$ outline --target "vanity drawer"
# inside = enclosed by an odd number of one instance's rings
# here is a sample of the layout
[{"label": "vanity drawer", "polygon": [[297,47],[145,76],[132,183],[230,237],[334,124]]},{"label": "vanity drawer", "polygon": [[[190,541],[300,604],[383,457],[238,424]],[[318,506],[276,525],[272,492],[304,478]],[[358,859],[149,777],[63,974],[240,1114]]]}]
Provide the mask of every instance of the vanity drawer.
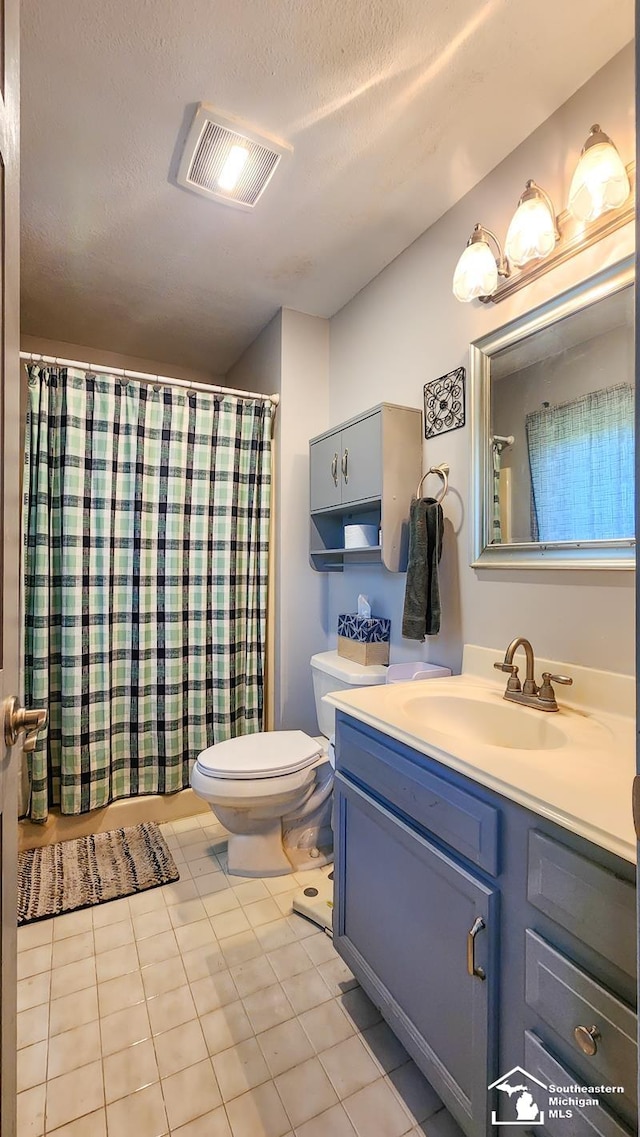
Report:
[{"label": "vanity drawer", "polygon": [[[630,1137],[630,1130],[601,1106],[561,1106],[548,1103],[546,1095],[542,1090],[541,1105],[545,1114],[543,1132],[553,1137],[590,1137]],[[576,1074],[565,1069],[546,1049],[535,1035],[526,1030],[525,1034],[524,1063],[527,1072],[548,1086],[565,1087],[581,1084],[581,1080]],[[572,1109],[570,1118],[566,1116],[567,1109]],[[552,1098],[567,1095],[551,1094]]]},{"label": "vanity drawer", "polygon": [[498,874],[498,844],[499,810],[454,785],[429,769],[420,755],[391,740],[378,741],[340,717],[338,724],[339,740],[337,766],[342,773],[352,777],[473,863],[493,875]]},{"label": "vanity drawer", "polygon": [[534,830],[529,835],[528,878],[528,898],[530,903],[633,978],[636,973],[636,938],[635,889],[633,885],[563,845]]},{"label": "vanity drawer", "polygon": [[[526,1002],[556,1033],[573,1051],[577,1068],[586,1070],[593,1082],[624,1086],[626,1092],[617,1099],[626,1103],[627,1109],[633,1109],[637,1099],[637,1046],[636,1042],[637,1018],[632,1010],[535,933],[528,928],[526,932]],[[574,1036],[574,1029],[579,1026],[597,1028],[596,1053],[590,1056],[584,1054]]]}]

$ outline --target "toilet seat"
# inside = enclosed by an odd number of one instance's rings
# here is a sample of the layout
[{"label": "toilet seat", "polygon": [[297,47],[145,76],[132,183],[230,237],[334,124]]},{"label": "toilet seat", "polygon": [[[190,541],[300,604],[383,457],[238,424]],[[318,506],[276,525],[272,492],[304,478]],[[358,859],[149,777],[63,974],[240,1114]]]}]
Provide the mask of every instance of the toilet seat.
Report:
[{"label": "toilet seat", "polygon": [[211,778],[242,780],[272,778],[298,772],[312,765],[322,753],[322,747],[318,742],[301,731],[274,731],[256,733],[231,739],[207,748],[199,754],[196,765],[200,773]]}]

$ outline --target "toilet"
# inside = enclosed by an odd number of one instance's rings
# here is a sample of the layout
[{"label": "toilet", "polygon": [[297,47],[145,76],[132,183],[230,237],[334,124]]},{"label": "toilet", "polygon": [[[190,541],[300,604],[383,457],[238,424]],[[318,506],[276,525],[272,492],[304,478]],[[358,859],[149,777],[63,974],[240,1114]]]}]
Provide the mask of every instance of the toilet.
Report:
[{"label": "toilet", "polygon": [[199,754],[191,773],[191,786],[196,795],[206,801],[223,826],[229,831],[228,852],[228,869],[231,874],[250,877],[273,876],[320,867],[333,859],[331,812],[333,781],[333,738],[335,718],[334,708],[322,702],[323,695],[333,691],[385,683],[387,670],[384,666],[363,666],[340,657],[335,650],[314,655],[310,661],[320,736],[314,738],[298,730],[260,732],[227,740],[210,747]]}]

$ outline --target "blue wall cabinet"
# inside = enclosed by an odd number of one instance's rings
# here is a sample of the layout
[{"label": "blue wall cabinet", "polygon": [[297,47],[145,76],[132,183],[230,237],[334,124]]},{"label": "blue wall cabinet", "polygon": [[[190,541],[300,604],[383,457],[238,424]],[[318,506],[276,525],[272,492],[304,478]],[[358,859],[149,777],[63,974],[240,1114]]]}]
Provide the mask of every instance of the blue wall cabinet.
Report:
[{"label": "blue wall cabinet", "polygon": [[510,1122],[508,1096],[487,1087],[517,1065],[544,1084],[624,1086],[624,1091],[599,1094],[599,1104],[562,1117],[547,1108],[544,1125],[536,1125],[530,1132],[555,1137],[626,1137],[637,1132],[635,948],[635,873],[632,865],[341,712],[337,716],[335,815],[335,946],[458,1122],[467,1137],[487,1137],[495,1132],[490,1111]]}]

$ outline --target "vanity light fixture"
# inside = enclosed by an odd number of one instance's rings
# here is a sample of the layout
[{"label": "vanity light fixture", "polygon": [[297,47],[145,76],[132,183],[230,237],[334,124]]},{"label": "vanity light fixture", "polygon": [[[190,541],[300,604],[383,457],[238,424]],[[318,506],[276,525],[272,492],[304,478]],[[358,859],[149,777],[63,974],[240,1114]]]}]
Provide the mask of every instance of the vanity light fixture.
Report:
[{"label": "vanity light fixture", "polygon": [[629,196],[631,189],[626,169],[614,144],[607,134],[602,131],[599,124],[594,124],[584,145],[570,185],[568,207],[571,212],[580,222],[592,222],[604,213],[622,206]]},{"label": "vanity light fixture", "polygon": [[[477,223],[457,264],[453,279],[453,292],[457,299],[462,302],[488,298],[496,291],[499,276],[508,277],[509,267],[502,250],[499,240],[491,230]],[[489,239],[493,240],[497,249],[496,257],[489,246]]]},{"label": "vanity light fixture", "polygon": [[[635,163],[624,164],[612,140],[595,123],[584,145],[571,182],[567,209],[557,216],[549,195],[532,179],[527,182],[507,231],[504,254],[496,235],[478,222],[457,264],[453,280],[453,293],[460,302],[469,302],[477,298],[484,303],[497,303],[634,219]],[[496,257],[488,243],[489,237],[496,244]]]},{"label": "vanity light fixture", "polygon": [[511,265],[521,268],[532,260],[538,260],[549,255],[553,250],[560,236],[553,205],[547,193],[531,179],[526,182],[525,189],[519,200],[518,205],[509,225],[505,242],[505,253]]}]

